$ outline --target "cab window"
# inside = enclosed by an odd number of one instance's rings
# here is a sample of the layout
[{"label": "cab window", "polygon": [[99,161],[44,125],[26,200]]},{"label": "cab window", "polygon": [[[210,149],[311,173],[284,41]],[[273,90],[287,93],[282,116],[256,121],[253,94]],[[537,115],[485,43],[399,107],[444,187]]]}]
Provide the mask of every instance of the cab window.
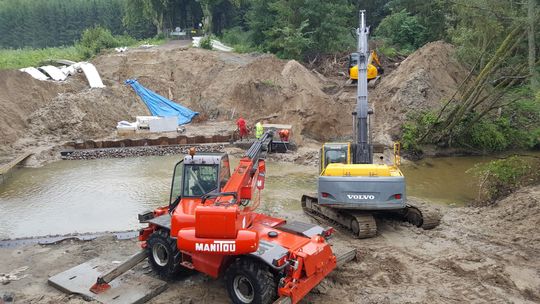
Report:
[{"label": "cab window", "polygon": [[185,165],[185,172],[183,184],[183,196],[194,197],[198,197],[216,190],[218,189],[218,173],[219,165]]},{"label": "cab window", "polygon": [[222,189],[226,184],[230,178],[230,165],[229,160],[227,156],[226,156],[221,159],[220,168],[220,179],[219,177],[220,183],[220,192]]},{"label": "cab window", "polygon": [[170,204],[171,204],[181,195],[182,191],[182,182],[183,170],[184,166],[183,161],[180,161],[180,162],[176,164],[174,171],[172,183],[171,187]]},{"label": "cab window", "polygon": [[324,155],[325,162],[325,166],[329,165],[327,164],[338,163],[347,164],[347,155],[348,149],[347,145],[343,145],[345,146],[337,147],[326,147],[325,150],[325,157]]}]

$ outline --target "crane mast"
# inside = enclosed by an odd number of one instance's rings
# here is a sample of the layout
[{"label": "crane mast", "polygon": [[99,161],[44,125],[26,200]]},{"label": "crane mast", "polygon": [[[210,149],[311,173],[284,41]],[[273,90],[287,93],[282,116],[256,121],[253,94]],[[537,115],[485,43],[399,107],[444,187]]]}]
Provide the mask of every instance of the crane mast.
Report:
[{"label": "crane mast", "polygon": [[366,25],[365,18],[365,10],[361,10],[359,18],[360,26],[357,30],[358,42],[358,69],[357,96],[355,130],[356,130],[355,139],[356,148],[355,155],[355,163],[364,164],[369,164],[373,163],[372,145],[369,138],[369,116],[367,76],[367,72],[369,56],[369,50],[368,39],[369,29]]}]

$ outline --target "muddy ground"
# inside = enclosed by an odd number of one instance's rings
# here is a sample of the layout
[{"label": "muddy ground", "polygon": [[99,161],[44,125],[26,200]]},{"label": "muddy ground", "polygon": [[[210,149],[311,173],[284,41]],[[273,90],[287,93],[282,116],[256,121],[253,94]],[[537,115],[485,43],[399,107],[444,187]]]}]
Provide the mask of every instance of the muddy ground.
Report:
[{"label": "muddy ground", "polygon": [[[492,206],[480,208],[454,208],[442,207],[443,218],[440,226],[430,231],[425,231],[404,223],[379,219],[380,231],[376,238],[362,240],[352,239],[345,233],[338,231],[331,242],[337,246],[353,246],[358,250],[357,260],[335,271],[308,295],[301,303],[441,303],[540,303],[540,185],[522,189]],[[86,303],[81,297],[64,295],[46,284],[48,277],[90,259],[99,256],[111,261],[121,260],[139,249],[136,240],[119,241],[107,237],[87,242],[66,241],[60,244],[43,246],[39,245],[8,249],[0,249],[0,272],[7,273],[22,270],[17,275],[19,279],[0,286],[0,294],[11,294],[17,303]],[[166,291],[150,301],[150,303],[228,303],[223,280],[214,280],[199,274],[170,283]],[[301,213],[289,214],[289,219],[311,221]],[[137,268],[137,272],[150,272],[144,261]]]}]

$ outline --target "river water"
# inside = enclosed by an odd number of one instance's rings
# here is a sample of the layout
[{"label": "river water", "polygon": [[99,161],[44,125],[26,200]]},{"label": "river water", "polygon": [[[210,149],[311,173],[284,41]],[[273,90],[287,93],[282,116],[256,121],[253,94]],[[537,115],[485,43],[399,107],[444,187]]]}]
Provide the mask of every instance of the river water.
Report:
[{"label": "river water", "polygon": [[[0,214],[2,218],[0,229],[0,239],[73,233],[116,231],[134,229],[138,227],[137,214],[144,210],[168,204],[172,169],[180,156],[150,157],[69,161],[59,161],[40,168],[26,168],[18,170],[0,187]],[[471,157],[451,157],[447,158],[428,159],[402,166],[407,182],[407,194],[442,204],[462,205],[475,197],[474,177],[465,172],[477,163],[490,160],[489,158]],[[288,211],[300,210],[300,198],[303,193],[316,191],[317,168],[286,163],[268,162],[266,183],[260,210],[272,214],[284,214]],[[233,169],[238,161],[232,160]]]}]

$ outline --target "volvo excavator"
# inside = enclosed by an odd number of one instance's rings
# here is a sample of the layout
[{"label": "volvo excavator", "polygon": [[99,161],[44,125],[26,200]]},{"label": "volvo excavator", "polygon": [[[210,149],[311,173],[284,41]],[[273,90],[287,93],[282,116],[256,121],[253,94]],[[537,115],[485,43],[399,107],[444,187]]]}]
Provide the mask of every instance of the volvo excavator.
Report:
[{"label": "volvo excavator", "polygon": [[373,146],[371,142],[369,127],[370,121],[370,116],[374,112],[369,108],[368,97],[367,74],[369,61],[368,40],[369,29],[365,22],[365,11],[360,11],[360,26],[357,30],[358,42],[358,61],[357,102],[355,112],[353,112],[354,124],[353,123],[354,142],[345,142],[325,143],[320,151],[320,174],[318,178],[318,193],[314,195],[306,194],[302,196],[302,207],[306,213],[320,220],[329,221],[347,229],[357,238],[366,238],[375,236],[377,232],[377,226],[374,214],[390,214],[399,216],[417,226],[426,229],[435,228],[439,223],[440,217],[437,211],[426,205],[416,205],[406,201],[405,178],[399,167],[399,144],[394,144],[394,164],[373,164]]}]

